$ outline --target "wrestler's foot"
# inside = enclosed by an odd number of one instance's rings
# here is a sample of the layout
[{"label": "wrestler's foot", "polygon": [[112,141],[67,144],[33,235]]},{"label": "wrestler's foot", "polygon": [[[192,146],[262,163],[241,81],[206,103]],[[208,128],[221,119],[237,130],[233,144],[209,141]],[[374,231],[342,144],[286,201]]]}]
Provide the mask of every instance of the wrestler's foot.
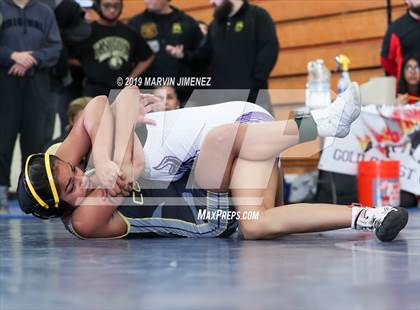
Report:
[{"label": "wrestler's foot", "polygon": [[375,231],[377,238],[382,241],[392,241],[406,225],[408,221],[408,213],[405,209],[398,207],[388,207],[369,208],[359,207],[354,207],[352,211],[352,228],[359,230]]},{"label": "wrestler's foot", "polygon": [[330,105],[327,108],[311,111],[312,117],[317,125],[318,135],[322,137],[337,137],[342,138],[348,135],[350,131],[351,123],[360,115],[361,107],[361,98],[359,86],[356,82],[352,82],[345,92],[339,95],[335,101]]}]

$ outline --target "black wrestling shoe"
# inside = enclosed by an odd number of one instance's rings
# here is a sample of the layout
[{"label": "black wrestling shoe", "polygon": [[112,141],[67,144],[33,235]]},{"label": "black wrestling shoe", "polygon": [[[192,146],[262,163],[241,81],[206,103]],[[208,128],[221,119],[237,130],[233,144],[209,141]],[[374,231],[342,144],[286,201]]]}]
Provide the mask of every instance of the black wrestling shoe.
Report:
[{"label": "black wrestling shoe", "polygon": [[388,207],[368,208],[357,208],[360,210],[355,219],[355,221],[352,226],[358,230],[362,230],[375,231],[377,238],[381,241],[392,241],[406,225],[408,221],[408,213],[405,209],[398,207]]}]

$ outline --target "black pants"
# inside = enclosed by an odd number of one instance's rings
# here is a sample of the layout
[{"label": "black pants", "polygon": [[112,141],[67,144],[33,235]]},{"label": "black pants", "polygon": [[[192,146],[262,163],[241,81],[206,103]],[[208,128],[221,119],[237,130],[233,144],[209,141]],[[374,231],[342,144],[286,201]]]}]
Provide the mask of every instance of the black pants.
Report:
[{"label": "black pants", "polygon": [[47,115],[53,110],[49,107],[52,102],[49,95],[49,76],[47,72],[38,72],[30,76],[24,77],[19,77],[8,75],[4,69],[0,69],[0,123],[2,127],[0,131],[0,185],[10,186],[10,172],[13,149],[18,133],[20,133],[20,143],[23,164],[30,154],[41,152],[46,139],[46,135],[50,130],[46,128]]}]

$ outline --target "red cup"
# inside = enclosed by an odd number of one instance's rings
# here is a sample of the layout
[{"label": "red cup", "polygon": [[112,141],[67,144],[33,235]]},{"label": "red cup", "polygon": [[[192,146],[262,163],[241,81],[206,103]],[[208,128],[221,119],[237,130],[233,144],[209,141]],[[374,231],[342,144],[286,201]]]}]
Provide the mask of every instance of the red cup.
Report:
[{"label": "red cup", "polygon": [[362,161],[358,163],[358,193],[359,203],[365,206],[371,207],[398,206],[400,203],[400,184],[399,180],[400,170],[400,166],[399,161]]}]

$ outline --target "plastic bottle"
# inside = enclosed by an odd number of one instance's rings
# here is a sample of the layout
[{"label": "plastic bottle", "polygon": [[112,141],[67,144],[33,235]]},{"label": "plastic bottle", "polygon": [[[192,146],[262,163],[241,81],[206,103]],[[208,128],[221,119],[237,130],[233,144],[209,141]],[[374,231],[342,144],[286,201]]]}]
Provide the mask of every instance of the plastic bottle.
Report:
[{"label": "plastic bottle", "polygon": [[346,56],[342,54],[336,56],[336,61],[338,65],[338,71],[341,67],[342,72],[338,81],[337,89],[339,94],[343,92],[350,86],[351,82],[351,80],[349,72],[350,59]]},{"label": "plastic bottle", "polygon": [[330,84],[331,74],[329,70],[325,66],[324,60],[318,59],[308,63],[308,81],[306,85],[306,95],[305,102],[307,109],[311,110],[316,109],[323,108],[331,103]]}]

